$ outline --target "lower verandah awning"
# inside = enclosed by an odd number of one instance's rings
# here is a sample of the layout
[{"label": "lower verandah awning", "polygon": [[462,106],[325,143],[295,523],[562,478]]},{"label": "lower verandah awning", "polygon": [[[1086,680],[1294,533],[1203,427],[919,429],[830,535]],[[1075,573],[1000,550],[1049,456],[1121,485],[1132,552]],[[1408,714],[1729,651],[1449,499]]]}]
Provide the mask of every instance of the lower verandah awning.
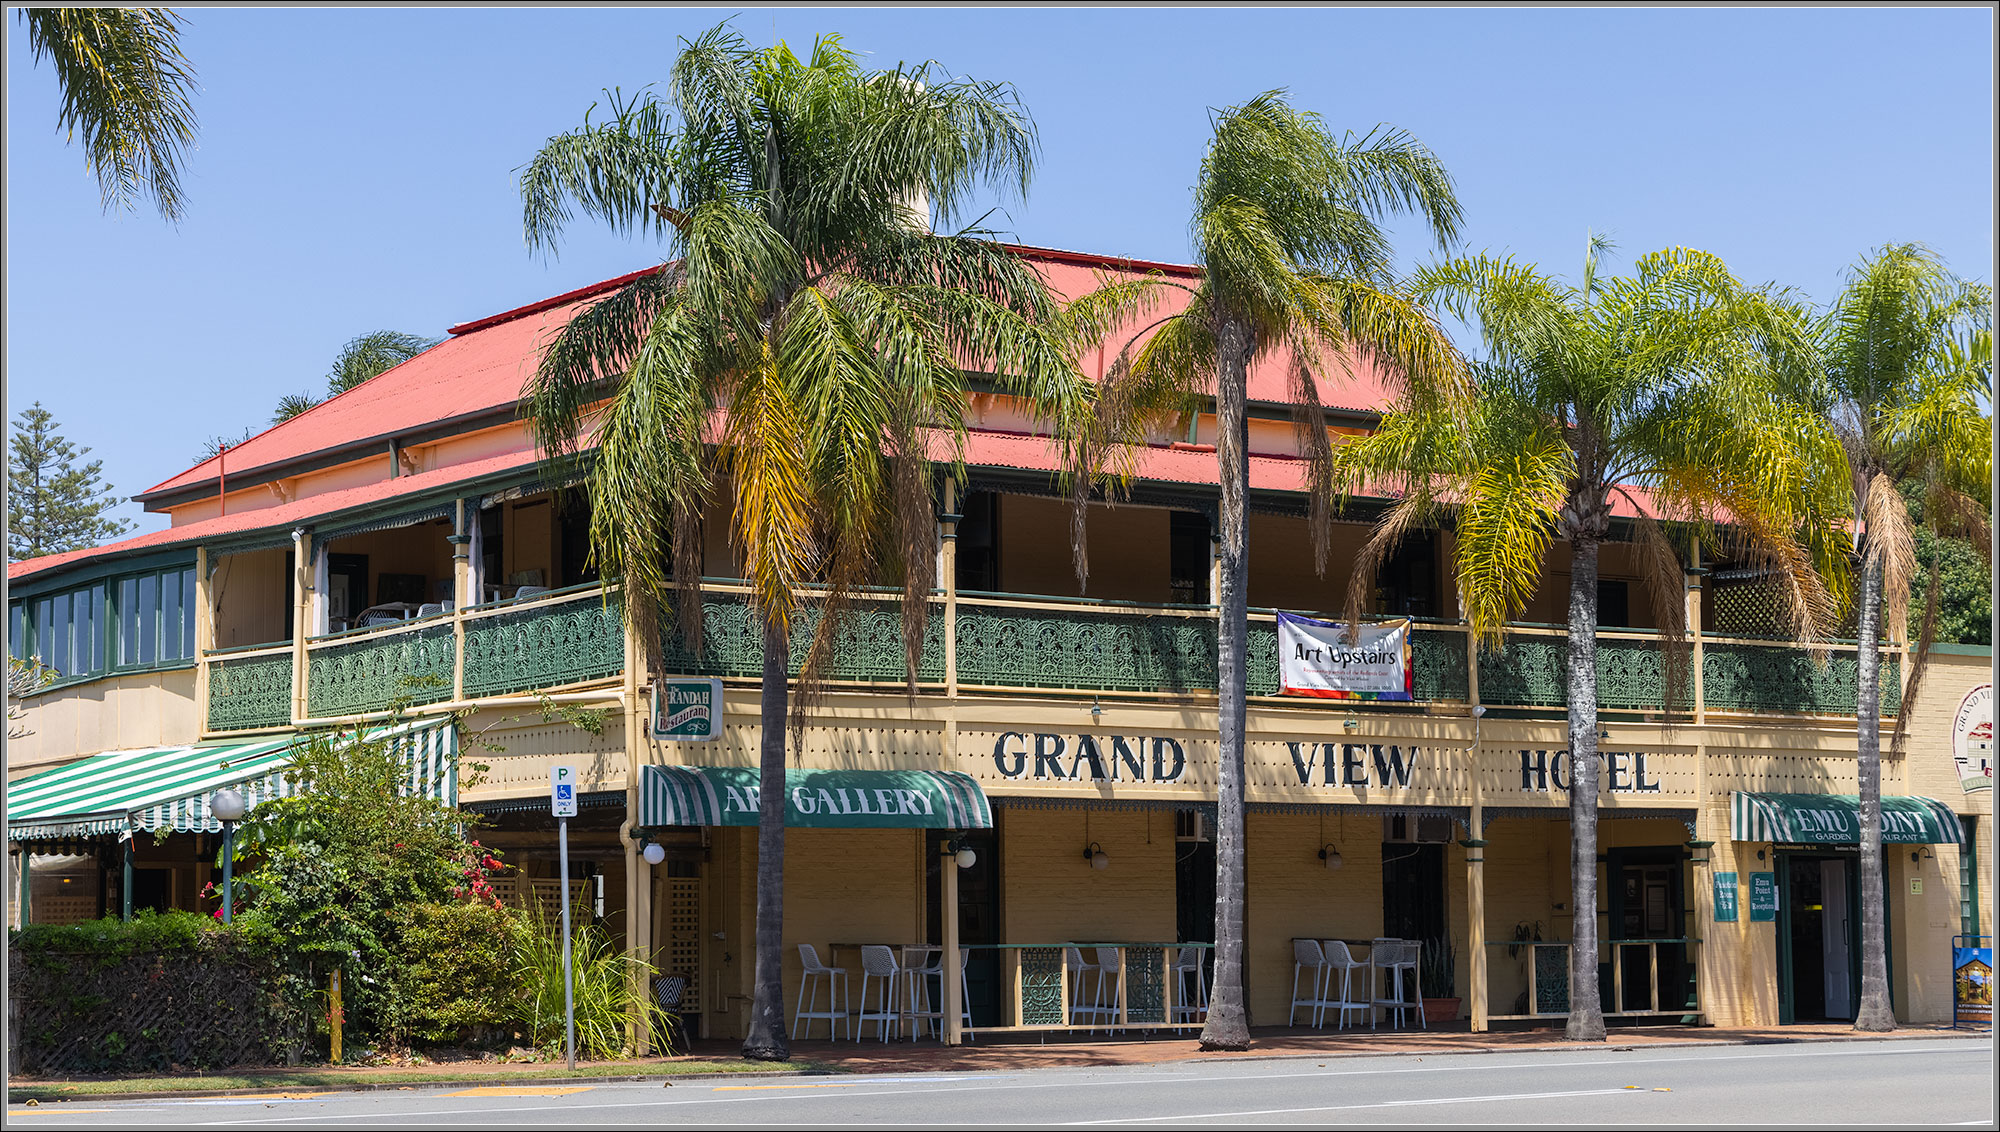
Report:
[{"label": "lower verandah awning", "polygon": [[[785,789],[786,826],[809,828],[904,828],[985,829],[993,826],[990,804],[974,778],[959,772],[899,770],[821,770],[787,769]],[[675,766],[648,765],[640,768],[639,827],[758,825],[760,771],[752,767]]]},{"label": "lower verandah awning", "polygon": [[[1860,828],[1858,795],[1737,792],[1731,792],[1731,839],[1737,841],[1806,844],[1857,844]],[[1963,828],[1957,815],[1945,803],[1929,797],[1884,795],[1881,799],[1883,842],[1905,844],[1963,844]]]},{"label": "lower verandah awning", "polygon": [[[225,745],[154,748],[104,753],[6,784],[7,840],[15,842],[46,841],[147,832],[215,832],[222,826],[209,810],[209,797],[226,786],[240,789],[250,807],[294,792],[285,775],[299,736],[289,735]],[[457,798],[457,733],[444,720],[404,724],[371,732],[368,738],[390,741],[409,768],[408,790],[453,805]]]}]

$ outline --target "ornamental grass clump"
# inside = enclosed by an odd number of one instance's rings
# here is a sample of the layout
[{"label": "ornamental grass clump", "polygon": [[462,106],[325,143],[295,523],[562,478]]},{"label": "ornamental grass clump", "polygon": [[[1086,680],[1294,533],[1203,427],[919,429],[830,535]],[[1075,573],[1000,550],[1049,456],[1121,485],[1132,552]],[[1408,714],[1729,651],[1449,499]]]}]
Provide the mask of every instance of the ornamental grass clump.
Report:
[{"label": "ornamental grass clump", "polygon": [[[679,1019],[659,1005],[649,989],[657,970],[650,964],[620,952],[606,931],[592,919],[588,903],[579,900],[571,909],[572,934],[571,961],[576,1027],[576,1052],[579,1059],[608,1059],[632,1054],[625,1027],[634,1007],[634,995],[640,996],[639,1012],[655,1037],[654,1047],[663,1054],[673,1053],[666,1040]],[[565,1032],[562,930],[559,913],[550,913],[538,900],[528,901],[513,957],[513,979],[520,992],[521,1026],[535,1047],[549,1056],[563,1055]]]}]

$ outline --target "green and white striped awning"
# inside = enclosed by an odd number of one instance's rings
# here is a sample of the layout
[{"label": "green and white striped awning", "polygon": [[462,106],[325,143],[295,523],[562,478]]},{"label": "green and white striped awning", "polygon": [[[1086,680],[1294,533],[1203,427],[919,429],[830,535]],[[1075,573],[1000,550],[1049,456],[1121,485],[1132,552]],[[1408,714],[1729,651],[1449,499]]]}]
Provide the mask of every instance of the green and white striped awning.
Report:
[{"label": "green and white striped awning", "polygon": [[[18,842],[129,834],[137,830],[156,833],[219,831],[222,823],[209,812],[209,796],[226,786],[240,789],[250,807],[294,792],[285,778],[296,735],[228,745],[167,747],[103,753],[7,784],[7,840]],[[387,739],[399,750],[409,768],[408,791],[455,804],[457,784],[456,734],[444,720],[399,725],[369,733],[369,739]]]},{"label": "green and white striped awning", "polygon": [[[1859,842],[1859,795],[1736,792],[1731,794],[1731,838],[1735,841],[1805,844],[1855,844]],[[1881,799],[1883,842],[1906,844],[1960,844],[1963,837],[1961,821],[1947,804],[1928,797],[1884,795]]]},{"label": "green and white striped awning", "polygon": [[[990,805],[976,781],[964,773],[902,770],[791,770],[786,771],[786,826],[810,828],[911,828],[984,829],[993,825]],[[641,766],[638,826],[754,826],[758,823],[760,773],[755,767]]]}]

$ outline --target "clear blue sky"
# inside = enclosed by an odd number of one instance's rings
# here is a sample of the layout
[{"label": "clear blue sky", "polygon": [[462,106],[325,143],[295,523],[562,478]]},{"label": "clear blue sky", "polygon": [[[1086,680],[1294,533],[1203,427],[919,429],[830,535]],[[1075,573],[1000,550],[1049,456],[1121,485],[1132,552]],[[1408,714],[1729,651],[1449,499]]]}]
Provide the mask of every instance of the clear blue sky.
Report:
[{"label": "clear blue sky", "polygon": [[[1042,131],[1041,169],[1027,202],[1009,202],[1002,226],[1025,243],[1184,261],[1189,189],[1208,135],[1208,111],[1281,85],[1340,130],[1400,125],[1434,148],[1456,178],[1468,221],[1466,247],[1503,250],[1567,273],[1579,265],[1586,229],[1612,231],[1625,257],[1676,243],[1711,250],[1749,281],[1778,280],[1825,301],[1857,254],[1889,241],[1926,241],[1967,277],[1993,278],[1993,13],[1986,8],[1769,10],[1626,10],[737,10],[737,26],[756,43],[836,31],[881,65],[934,57],[958,73],[1016,83]],[[733,10],[189,10],[184,48],[199,72],[200,147],[188,159],[188,219],[176,229],[149,212],[104,216],[79,152],[55,132],[56,82],[7,19],[6,369],[9,417],[39,399],[97,457],[120,494],[144,489],[193,464],[206,437],[263,424],[281,393],[321,390],[328,364],[348,337],[382,327],[439,336],[447,327],[658,261],[659,249],[579,226],[554,262],[524,250],[515,172],[549,135],[577,126],[602,87],[637,88],[663,78],[678,44]],[[1412,238],[1398,247],[1410,263],[1430,254]],[[145,530],[164,523],[125,506]]]}]

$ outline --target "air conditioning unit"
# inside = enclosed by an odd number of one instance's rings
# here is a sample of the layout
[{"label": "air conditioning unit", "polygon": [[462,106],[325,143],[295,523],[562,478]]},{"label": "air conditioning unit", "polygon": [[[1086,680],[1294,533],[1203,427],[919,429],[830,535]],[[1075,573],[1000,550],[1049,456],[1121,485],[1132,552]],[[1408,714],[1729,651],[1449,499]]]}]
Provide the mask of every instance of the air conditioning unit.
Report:
[{"label": "air conditioning unit", "polygon": [[1182,810],[1175,813],[1175,841],[1180,842],[1206,842],[1212,839],[1204,816],[1200,811]]},{"label": "air conditioning unit", "polygon": [[1393,814],[1384,816],[1384,829],[1383,842],[1388,843],[1429,843],[1446,844],[1452,840],[1453,821],[1450,817],[1439,815],[1413,815]]}]

